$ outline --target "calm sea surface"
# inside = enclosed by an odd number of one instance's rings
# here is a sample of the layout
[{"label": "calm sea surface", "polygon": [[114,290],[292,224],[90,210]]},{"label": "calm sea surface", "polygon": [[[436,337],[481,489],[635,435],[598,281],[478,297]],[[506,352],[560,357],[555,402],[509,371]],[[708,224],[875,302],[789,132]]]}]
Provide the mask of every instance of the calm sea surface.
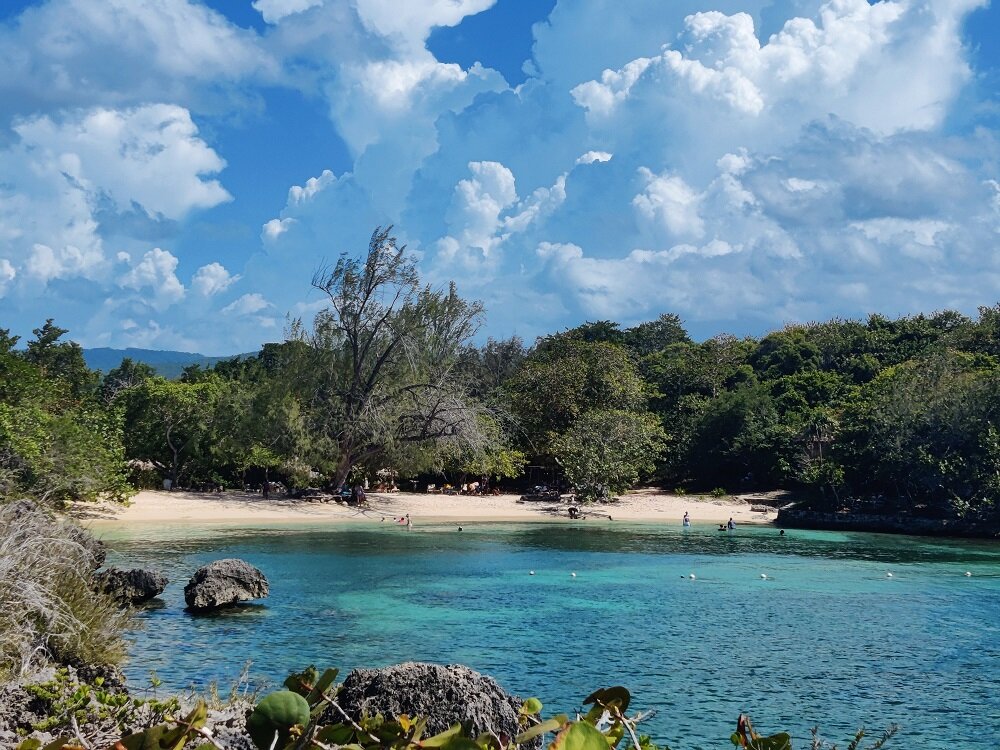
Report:
[{"label": "calm sea surface", "polygon": [[[857,726],[875,730],[896,721],[903,729],[890,746],[909,749],[994,748],[1000,745],[1000,544],[867,534],[790,531],[783,539],[774,528],[740,528],[731,534],[700,526],[688,529],[587,521],[576,525],[542,524],[416,526],[412,531],[388,525],[273,529],[164,527],[102,533],[113,547],[113,565],[157,567],[172,579],[159,607],[145,611],[126,671],[136,686],[144,684],[153,669],[169,688],[203,687],[213,679],[226,687],[249,659],[254,680],[280,682],[290,668],[379,666],[409,660],[465,664],[496,677],[510,692],[541,697],[548,713],[573,710],[595,688],[624,683],[633,693],[633,709],[656,710],[643,731],[676,749],[725,748],[739,712],[749,712],[762,732],[789,730],[804,749],[811,725],[843,748]],[[183,585],[198,566],[223,557],[241,557],[262,569],[272,584],[267,604],[205,618],[184,613]]]}]

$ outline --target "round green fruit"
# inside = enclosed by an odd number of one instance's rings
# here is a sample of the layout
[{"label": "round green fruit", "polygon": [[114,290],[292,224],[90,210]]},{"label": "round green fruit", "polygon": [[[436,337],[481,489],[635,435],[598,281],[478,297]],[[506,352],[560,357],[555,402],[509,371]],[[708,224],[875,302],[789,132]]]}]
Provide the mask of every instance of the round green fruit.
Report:
[{"label": "round green fruit", "polygon": [[310,720],[310,711],[308,703],[300,694],[286,690],[273,693],[263,698],[250,715],[247,724],[247,730],[255,745],[262,750],[270,750],[276,734],[278,735],[278,740],[274,747],[280,749],[288,742],[290,728],[295,725],[305,726]]}]

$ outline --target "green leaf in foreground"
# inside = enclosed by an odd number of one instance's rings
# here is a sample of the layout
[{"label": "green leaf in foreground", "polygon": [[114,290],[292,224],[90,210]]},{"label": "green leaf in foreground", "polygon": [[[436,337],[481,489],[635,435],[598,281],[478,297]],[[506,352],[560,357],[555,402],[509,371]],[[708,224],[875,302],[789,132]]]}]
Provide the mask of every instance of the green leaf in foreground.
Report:
[{"label": "green leaf in foreground", "polygon": [[520,710],[520,715],[532,715],[540,713],[543,707],[542,703],[538,698],[532,697],[525,700]]},{"label": "green leaf in foreground", "polygon": [[577,722],[570,725],[556,737],[549,750],[608,750],[608,743],[604,735],[592,725],[584,722]]}]

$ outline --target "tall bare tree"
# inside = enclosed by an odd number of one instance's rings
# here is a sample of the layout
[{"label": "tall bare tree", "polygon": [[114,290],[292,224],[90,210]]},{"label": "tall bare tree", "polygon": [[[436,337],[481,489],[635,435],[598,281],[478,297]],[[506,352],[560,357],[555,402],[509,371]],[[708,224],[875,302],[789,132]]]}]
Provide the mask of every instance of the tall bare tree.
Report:
[{"label": "tall bare tree", "polygon": [[311,283],[329,298],[330,307],[316,315],[311,333],[304,332],[301,325],[293,326],[293,334],[308,342],[315,361],[303,371],[316,374],[312,390],[311,423],[317,446],[336,454],[333,482],[339,489],[354,466],[369,465],[404,445],[436,440],[483,441],[475,404],[464,389],[455,367],[462,347],[477,331],[482,317],[482,305],[460,299],[453,283],[445,291],[422,285],[414,261],[387,228],[378,227],[372,235],[366,256],[362,259],[342,255],[334,267],[321,269]]}]

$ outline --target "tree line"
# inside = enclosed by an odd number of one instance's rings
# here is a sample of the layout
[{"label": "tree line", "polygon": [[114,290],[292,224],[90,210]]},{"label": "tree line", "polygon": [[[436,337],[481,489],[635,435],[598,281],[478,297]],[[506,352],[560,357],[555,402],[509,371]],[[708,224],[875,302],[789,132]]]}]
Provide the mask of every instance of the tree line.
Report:
[{"label": "tree line", "polygon": [[591,322],[526,343],[517,338],[474,343],[485,312],[450,288],[436,289],[421,282],[414,260],[386,229],[378,229],[362,257],[343,256],[311,280],[329,303],[312,321],[292,320],[283,343],[266,344],[257,355],[189,368],[175,381],[156,376],[149,366],[127,360],[103,376],[87,370],[78,345],[61,340],[66,331],[47,321],[22,350],[7,330],[0,333],[0,494],[25,494],[57,502],[100,495],[125,496],[143,470],[181,485],[208,483],[235,487],[278,479],[290,486],[339,488],[357,481],[494,482],[524,479],[529,467],[542,467],[587,499],[602,499],[644,481],[672,490],[731,492],[789,488],[811,498],[815,506],[995,520],[1000,516],[1000,307],[981,308],[976,319],[951,311],[889,319],[881,316],[787,326],[759,338],[722,335],[694,342],[673,313],[624,330],[614,321]]}]

